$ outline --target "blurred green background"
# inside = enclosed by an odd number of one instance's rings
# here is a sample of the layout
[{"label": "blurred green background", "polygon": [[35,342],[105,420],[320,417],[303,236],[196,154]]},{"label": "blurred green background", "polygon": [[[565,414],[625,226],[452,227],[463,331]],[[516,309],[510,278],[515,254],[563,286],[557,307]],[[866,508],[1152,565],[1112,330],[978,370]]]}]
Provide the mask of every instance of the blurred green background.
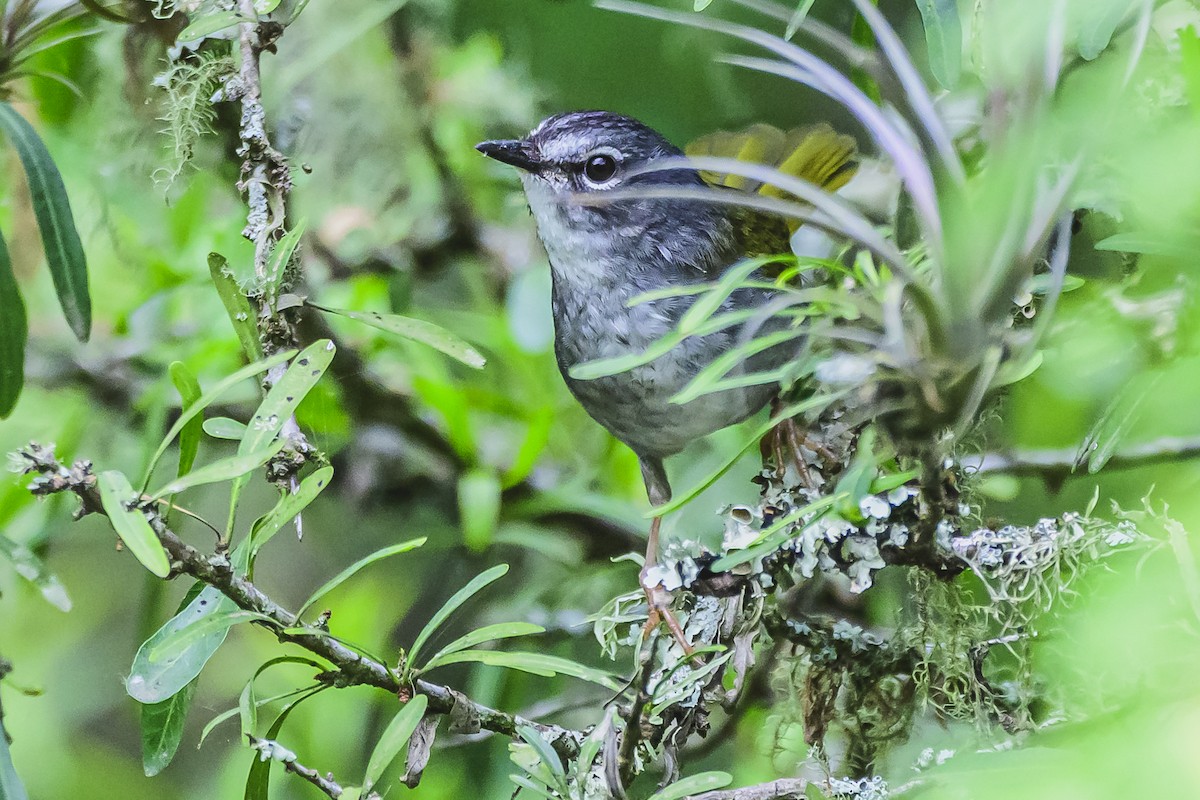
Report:
[{"label": "blurred green background", "polygon": [[[334,489],[305,514],[305,540],[278,536],[259,563],[257,583],[290,608],[326,579],[364,554],[409,537],[429,536],[425,548],[372,566],[328,599],[336,634],[386,656],[408,642],[445,598],[485,567],[504,561],[514,568],[439,636],[444,642],[487,621],[530,620],[549,630],[533,644],[593,665],[602,662],[586,618],[612,596],[636,587],[636,566],[611,558],[641,548],[645,503],[635,460],[577,408],[558,377],[551,350],[548,268],[512,175],[471,149],[481,138],[521,134],[549,112],[597,106],[638,116],[676,140],[760,120],[787,126],[823,119],[850,126],[841,110],[797,86],[713,62],[730,44],[714,36],[605,12],[573,0],[344,0],[311,4],[264,62],[264,93],[279,145],[297,165],[295,207],[311,234],[302,254],[308,292],[330,306],[402,312],[435,320],[479,346],[491,363],[477,374],[418,347],[333,318],[340,366],[302,406],[298,417],[338,470]],[[59,455],[137,474],[179,404],[166,365],[180,359],[207,385],[240,365],[237,341],[208,278],[206,255],[215,249],[242,266],[250,262],[230,151],[234,120],[221,118],[173,187],[155,180],[170,163],[153,76],[164,66],[153,37],[112,27],[40,57],[78,82],[83,97],[39,78],[20,87],[21,109],[34,117],[64,175],[88,254],[96,321],[90,344],[76,345],[59,315],[14,155],[4,148],[0,214],[31,315],[27,387],[14,415],[0,424],[0,451],[33,441],[57,443]],[[884,766],[893,787],[921,778],[904,796],[960,798],[1200,797],[1197,593],[1191,532],[1200,526],[1199,465],[1170,461],[1098,474],[1022,476],[981,487],[982,516],[1021,524],[1086,506],[1094,492],[1127,508],[1167,505],[1186,530],[1095,571],[1050,610],[1056,632],[1033,647],[1039,683],[1071,715],[1015,750],[973,753],[993,739],[961,725],[924,721]],[[16,475],[0,477],[0,530],[40,555],[71,598],[66,614],[0,560],[0,655],[15,666],[1,696],[15,763],[33,798],[238,798],[252,757],[231,721],[196,749],[200,729],[230,706],[255,668],[282,648],[261,629],[236,629],[204,674],[178,758],[160,777],[143,777],[137,707],[121,685],[137,645],[173,612],[187,586],[162,584],[113,547],[111,528],[95,516],[72,524],[73,499],[32,500]],[[1010,391],[988,427],[988,449],[1073,449],[1120,392],[1136,387],[1125,442],[1200,436],[1194,259],[1144,256],[1131,278],[1118,255],[1076,254],[1096,278],[1065,296],[1041,369]],[[353,781],[396,705],[373,689],[327,692],[299,708],[280,738],[306,762]],[[454,666],[433,676],[485,704],[573,727],[589,724],[607,697],[601,689],[486,667]],[[802,758],[777,709],[762,703],[688,770],[725,769],[740,786],[791,773]],[[416,797],[511,797],[506,740],[443,732]],[[695,538],[720,536],[717,506],[754,497],[751,459],[666,524]],[[742,440],[728,430],[697,445],[669,465],[676,487],[693,483]],[[909,588],[893,577],[849,612],[868,622],[886,622]],[[289,664],[260,678],[260,697],[302,685],[311,675]],[[461,513],[461,497],[503,489],[498,518]],[[919,16],[910,2],[884,4],[906,39],[920,44]],[[1195,229],[1196,184],[1184,184],[1168,225]],[[194,510],[220,518],[225,495],[217,489],[192,494]],[[924,748],[961,752],[918,776],[910,767]],[[849,4],[817,1],[814,13],[848,31]],[[274,797],[317,797],[311,786],[277,773]],[[244,415],[255,403],[248,386],[222,403],[229,416]],[[242,514],[249,519],[272,505],[272,490],[259,484]],[[1156,151],[1145,159],[1166,181],[1176,154]],[[205,438],[201,460],[231,453],[232,444]],[[184,533],[207,544],[205,528],[181,522]],[[737,20],[751,17],[717,1],[713,9]],[[1085,223],[1082,249],[1101,236]]]}]

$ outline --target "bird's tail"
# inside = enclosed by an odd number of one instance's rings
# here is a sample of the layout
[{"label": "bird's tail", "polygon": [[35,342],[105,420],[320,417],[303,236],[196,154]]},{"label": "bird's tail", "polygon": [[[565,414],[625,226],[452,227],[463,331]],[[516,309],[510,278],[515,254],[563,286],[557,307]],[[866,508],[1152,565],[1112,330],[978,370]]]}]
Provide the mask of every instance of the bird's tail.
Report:
[{"label": "bird's tail", "polygon": [[[858,167],[856,142],[851,136],[837,133],[830,125],[823,123],[809,127],[792,129],[786,132],[767,124],[757,124],[738,132],[719,131],[696,140],[684,148],[688,156],[721,156],[772,167],[792,177],[798,177],[832,192],[844,186],[854,175]],[[789,193],[775,186],[739,176],[702,171],[701,176],[710,184],[774,197],[789,198]]]}]

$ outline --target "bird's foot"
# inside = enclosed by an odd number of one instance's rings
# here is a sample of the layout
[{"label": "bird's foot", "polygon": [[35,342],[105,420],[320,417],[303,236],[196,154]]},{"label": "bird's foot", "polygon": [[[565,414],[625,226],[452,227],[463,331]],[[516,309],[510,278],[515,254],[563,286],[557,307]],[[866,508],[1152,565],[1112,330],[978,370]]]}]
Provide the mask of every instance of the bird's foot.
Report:
[{"label": "bird's foot", "polygon": [[821,482],[815,478],[804,456],[803,449],[807,449],[819,456],[826,471],[838,464],[837,456],[821,443],[815,440],[797,424],[794,418],[787,418],[779,422],[768,434],[770,453],[777,474],[781,477],[785,474],[789,462],[795,466],[804,487],[811,491],[821,491]]},{"label": "bird's foot", "polygon": [[681,647],[686,655],[691,655],[694,649],[688,640],[679,622],[670,607],[671,593],[658,584],[650,585],[643,571],[641,578],[642,587],[648,602],[648,617],[643,629],[643,639],[648,638],[658,625],[665,623],[672,636]]}]

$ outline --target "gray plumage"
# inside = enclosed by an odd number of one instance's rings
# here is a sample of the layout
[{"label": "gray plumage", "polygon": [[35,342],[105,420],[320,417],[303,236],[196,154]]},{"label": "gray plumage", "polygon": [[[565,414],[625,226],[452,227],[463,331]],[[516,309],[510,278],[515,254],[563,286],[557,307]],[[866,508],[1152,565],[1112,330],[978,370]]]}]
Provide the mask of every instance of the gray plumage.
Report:
[{"label": "gray plumage", "polygon": [[[651,186],[705,187],[695,170],[681,169],[630,176],[628,172],[649,161],[683,154],[658,133],[634,119],[606,112],[578,112],[550,117],[521,140],[481,143],[483,153],[521,168],[521,179],[552,267],[556,358],[567,385],[588,413],[638,455],[651,502],[657,505],[671,498],[662,459],[681,451],[689,442],[746,419],[764,406],[779,388],[772,383],[708,394],[682,405],[669,402],[706,366],[747,336],[742,327],[733,327],[702,337],[690,337],[660,358],[620,374],[593,380],[575,380],[568,371],[579,363],[644,351],[674,329],[697,295],[656,300],[628,307],[628,300],[646,291],[711,281],[747,255],[739,243],[738,218],[725,206],[691,200],[641,198],[586,205],[573,200],[572,195]],[[772,369],[791,356],[791,349],[776,347],[750,358],[732,374]],[[767,290],[739,289],[717,312],[764,306],[773,296]]]}]

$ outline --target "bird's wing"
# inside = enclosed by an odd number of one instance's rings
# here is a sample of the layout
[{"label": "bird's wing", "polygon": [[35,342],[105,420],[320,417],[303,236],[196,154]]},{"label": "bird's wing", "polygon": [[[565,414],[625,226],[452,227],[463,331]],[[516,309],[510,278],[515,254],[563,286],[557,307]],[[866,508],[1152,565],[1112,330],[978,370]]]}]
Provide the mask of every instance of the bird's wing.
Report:
[{"label": "bird's wing", "polygon": [[[688,156],[717,156],[766,165],[794,177],[798,177],[832,192],[844,186],[853,176],[857,168],[855,139],[823,124],[784,131],[766,124],[757,124],[739,132],[720,131],[697,139],[684,149]],[[799,226],[799,222],[740,208],[734,215],[744,251],[750,255],[786,252],[790,236]],[[796,199],[777,187],[734,175],[701,171],[702,178],[711,185],[780,198]]]}]

